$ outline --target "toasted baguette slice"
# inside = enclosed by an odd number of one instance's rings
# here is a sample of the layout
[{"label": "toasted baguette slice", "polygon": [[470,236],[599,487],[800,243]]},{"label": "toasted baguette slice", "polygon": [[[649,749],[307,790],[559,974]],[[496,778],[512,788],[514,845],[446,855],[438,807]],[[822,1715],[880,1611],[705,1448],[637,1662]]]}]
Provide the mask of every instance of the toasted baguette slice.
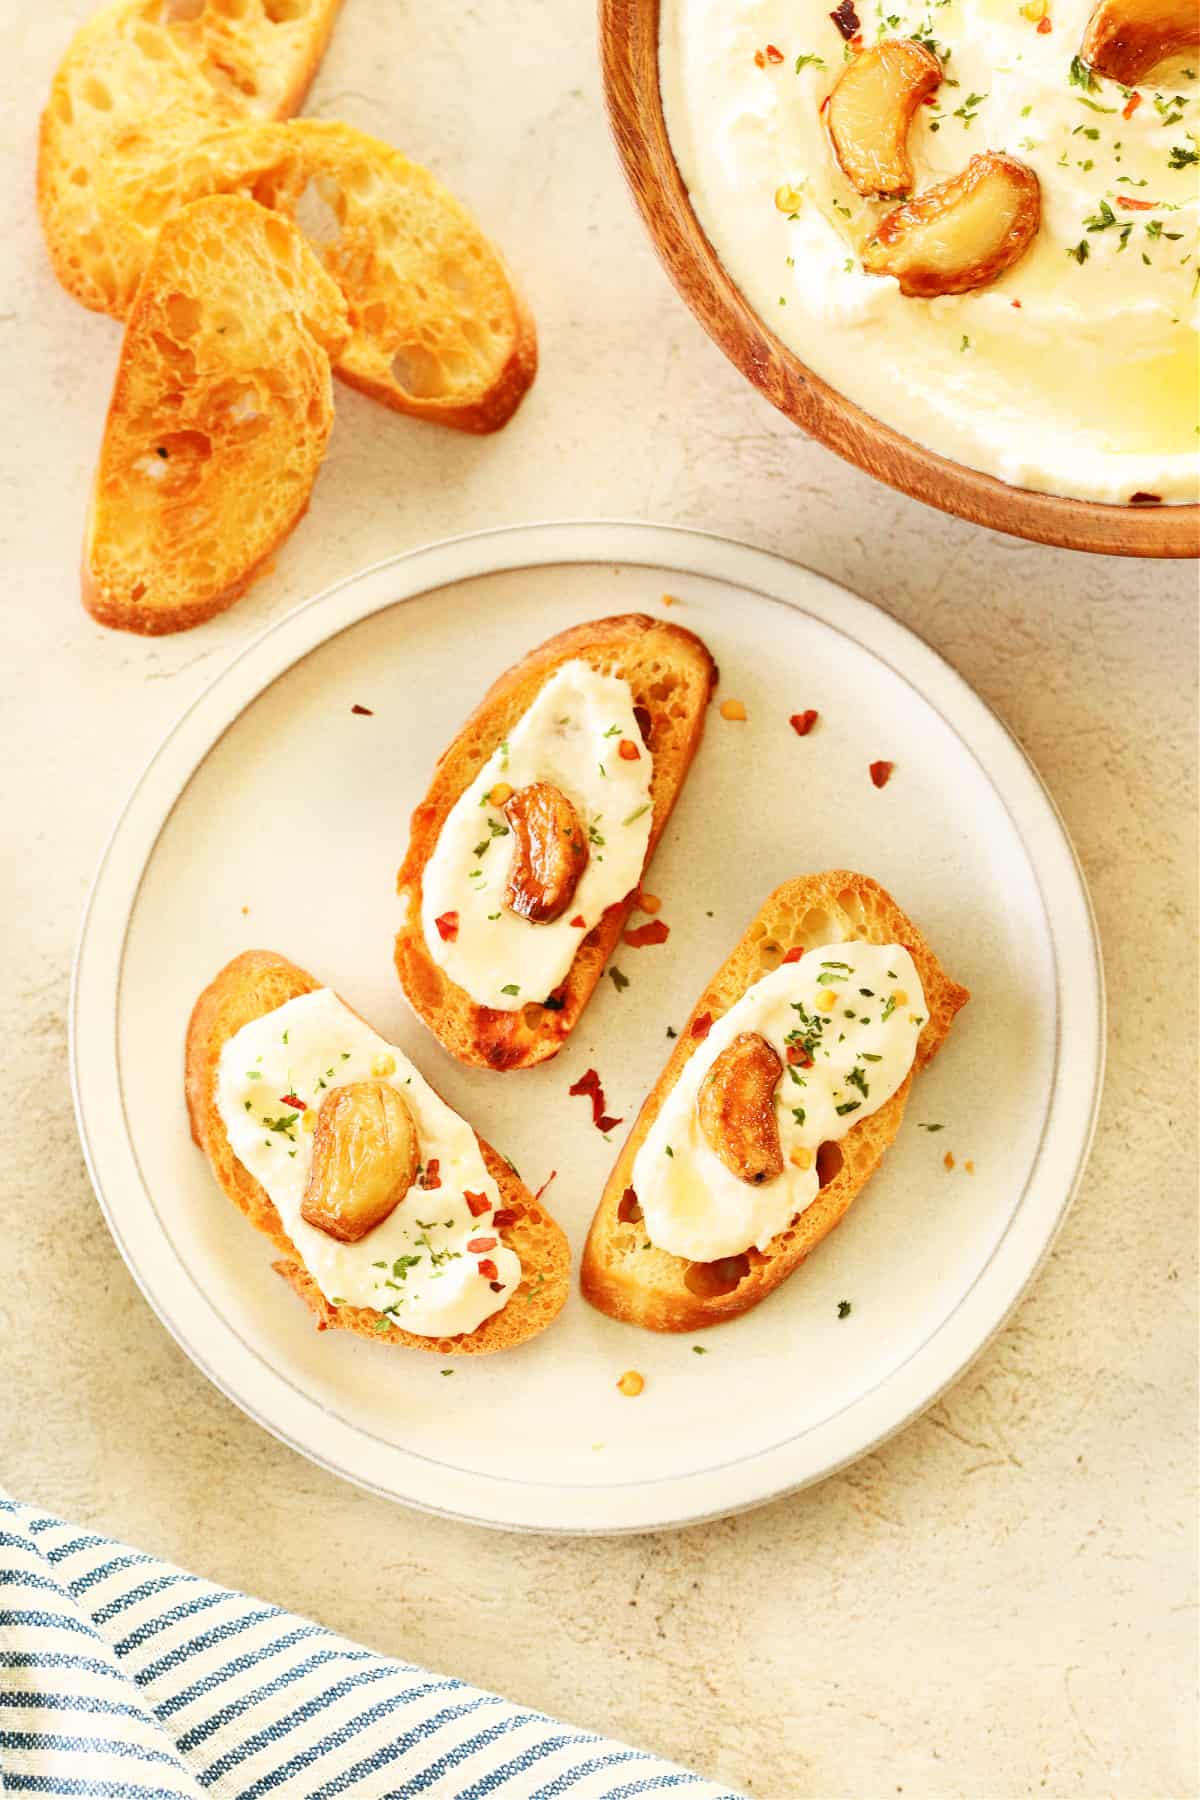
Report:
[{"label": "toasted baguette slice", "polygon": [[522,1283],[509,1302],[470,1334],[438,1339],[408,1333],[373,1308],[331,1305],[308,1272],[268,1195],[234,1154],[215,1102],[216,1071],[223,1044],[246,1024],[321,985],[297,966],[273,952],[247,951],[228,963],[198,998],[189,1022],[185,1055],[185,1091],[193,1139],[204,1152],[224,1193],[282,1254],[273,1266],[317,1317],[317,1329],[341,1328],[376,1340],[449,1355],[485,1354],[517,1345],[536,1335],[555,1318],[566,1300],[569,1282],[569,1247],[562,1231],[530,1194],[505,1159],[481,1138],[478,1142],[485,1166],[500,1190],[503,1207],[516,1215],[513,1223],[500,1229],[501,1240],[519,1255],[523,1269]]},{"label": "toasted baguette slice", "polygon": [[134,144],[97,174],[96,199],[106,225],[107,254],[118,274],[112,311],[124,313],[161,221],[195,198],[218,192],[239,192],[284,213],[302,228],[348,301],[352,332],[334,367],[345,382],[405,414],[478,434],[502,427],[518,406],[537,372],[537,345],[534,324],[496,251],[465,207],[424,169],[381,140],[338,123],[299,119],[287,125],[254,124],[217,132],[177,154],[170,143]]},{"label": "toasted baguette slice", "polygon": [[330,354],[344,342],[346,322],[343,299],[292,225],[241,197],[215,197],[182,210],[161,231],[126,330],[97,471],[85,538],[82,598],[99,622],[148,635],[194,627],[235,601],[305,511],[333,422]]},{"label": "toasted baguette slice", "polygon": [[285,118],[299,107],[326,47],[340,0],[248,0],[240,6],[197,3],[193,0],[115,0],[78,30],[57,72],[41,123],[37,185],[39,209],[51,261],[62,285],[88,308],[125,314],[136,284],[122,258],[120,239],[98,193],[100,177],[127,158],[152,150],[159,160],[177,157],[188,143],[215,129],[248,118]]},{"label": "toasted baguette slice", "polygon": [[396,969],[410,1005],[459,1061],[502,1071],[528,1067],[553,1057],[569,1035],[591,995],[632,909],[637,889],[611,907],[581,942],[561,991],[562,1010],[545,1010],[531,1023],[528,1009],[511,1013],[480,1006],[433,961],[424,941],[421,918],[423,874],[451,808],[558,668],[575,658],[604,673],[622,677],[650,719],[648,742],[654,760],[650,789],[654,818],[644,866],[648,866],[701,741],[717,670],[705,646],[693,633],[638,613],[577,625],[548,640],[499,677],[437,763],[429,792],[413,813],[408,850],[398,876],[398,891],[406,900],[406,917],[395,943]]},{"label": "toasted baguette slice", "polygon": [[[754,1307],[780,1284],[842,1219],[899,1131],[913,1075],[925,1067],[943,1043],[955,1015],[970,995],[944,973],[921,932],[876,881],[845,870],[789,880],[770,895],[758,916],[702,994],[660,1078],[644,1104],[607,1183],[589,1233],[581,1269],[582,1293],[596,1308],[619,1320],[660,1331],[691,1331],[732,1318]],[[618,1215],[639,1148],[688,1059],[704,1040],[691,1034],[691,1023],[706,1012],[716,1021],[761,977],[779,965],[786,951],[853,939],[908,948],[921,979],[929,1015],[918,1039],[913,1069],[889,1101],[817,1157],[823,1184],[816,1198],[764,1252],[754,1249],[715,1264],[695,1264],[646,1244],[644,1228],[636,1221],[623,1222]]]}]

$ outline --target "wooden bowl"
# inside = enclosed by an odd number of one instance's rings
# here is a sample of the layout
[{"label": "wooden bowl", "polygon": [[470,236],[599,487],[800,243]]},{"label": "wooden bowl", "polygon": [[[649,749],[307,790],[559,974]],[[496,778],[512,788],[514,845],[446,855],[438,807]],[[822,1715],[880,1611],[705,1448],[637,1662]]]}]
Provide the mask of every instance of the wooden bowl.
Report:
[{"label": "wooden bowl", "polygon": [[657,251],[682,298],[727,357],[785,415],[829,448],[884,482],[924,502],[992,529],[1064,548],[1127,556],[1180,557],[1200,555],[1200,505],[1123,506],[1053,496],[1015,487],[936,454],[870,416],[816,375],[765,326],[726,272],[697,219],[670,146],[661,99],[658,68],[659,0],[599,0],[599,23],[604,86],[611,124],[628,183]]}]

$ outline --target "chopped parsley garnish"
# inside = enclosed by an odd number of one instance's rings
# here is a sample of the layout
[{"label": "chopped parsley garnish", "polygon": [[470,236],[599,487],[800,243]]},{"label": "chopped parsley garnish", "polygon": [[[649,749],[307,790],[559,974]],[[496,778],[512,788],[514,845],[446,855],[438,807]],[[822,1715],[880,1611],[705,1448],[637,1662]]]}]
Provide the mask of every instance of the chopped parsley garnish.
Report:
[{"label": "chopped parsley garnish", "polygon": [[1089,66],[1076,54],[1071,60],[1069,75],[1069,85],[1078,87],[1085,92],[1097,91],[1099,85]]},{"label": "chopped parsley garnish", "polygon": [[970,93],[961,107],[954,110],[953,116],[961,119],[965,128],[969,127],[977,115],[978,108],[988,96],[984,94]]},{"label": "chopped parsley garnish", "polygon": [[677,1031],[669,1025],[666,1029],[666,1035],[668,1039],[676,1039],[678,1035]]},{"label": "chopped parsley garnish", "polygon": [[632,811],[622,822],[623,827],[630,825],[650,810],[650,803],[646,802]]},{"label": "chopped parsley garnish", "polygon": [[843,1319],[849,1316],[852,1310],[852,1303],[844,1299],[838,1302],[837,1309],[837,1315],[838,1319]]},{"label": "chopped parsley garnish", "polygon": [[869,1088],[863,1071],[856,1065],[848,1073],[846,1077],[846,1084],[857,1089],[864,1098],[869,1098]]},{"label": "chopped parsley garnish", "polygon": [[692,1348],[693,1354],[700,1355],[708,1354],[706,1347],[699,1345],[693,1345]]},{"label": "chopped parsley garnish", "polygon": [[1106,201],[1101,200],[1098,213],[1089,217],[1084,220],[1085,228],[1090,232],[1105,230],[1116,224],[1116,215]]},{"label": "chopped parsley garnish", "polygon": [[250,1080],[261,1080],[262,1076],[261,1071],[252,1070],[246,1072],[246,1078]]},{"label": "chopped parsley garnish", "polygon": [[597,829],[597,823],[602,815],[597,815],[597,820],[588,824],[588,835],[590,843],[596,846],[604,847],[605,839]]},{"label": "chopped parsley garnish", "polygon": [[621,729],[620,724],[614,724],[607,729],[603,735],[606,739],[620,735]]},{"label": "chopped parsley garnish", "polygon": [[919,1122],[917,1127],[931,1133],[940,1131],[944,1129],[943,1123],[933,1123]]},{"label": "chopped parsley garnish", "polygon": [[454,1375],[455,1371],[453,1368],[444,1368],[440,1370],[440,1374],[444,1377]]},{"label": "chopped parsley garnish", "polygon": [[1200,159],[1200,151],[1195,147],[1177,146],[1172,147],[1168,160],[1168,167],[1173,170],[1180,170],[1186,167],[1197,164]]},{"label": "chopped parsley garnish", "polygon": [[873,1053],[859,1052],[861,1060],[868,1062],[875,1063],[882,1060],[881,1054]]},{"label": "chopped parsley garnish", "polygon": [[673,1159],[673,1148],[668,1144],[665,1148],[665,1153],[667,1157]]},{"label": "chopped parsley garnish", "polygon": [[826,65],[824,60],[820,55],[813,53],[805,53],[798,56],[795,61],[794,72],[798,75],[807,65],[823,69]]},{"label": "chopped parsley garnish", "polygon": [[832,967],[830,972],[823,972],[818,975],[817,979],[818,985],[829,987],[840,984],[845,978],[837,973],[832,972]]},{"label": "chopped parsley garnish", "polygon": [[838,1116],[845,1116],[860,1108],[862,1103],[859,1099],[836,1106],[835,1110]]},{"label": "chopped parsley garnish", "polygon": [[501,988],[501,992],[506,995],[514,997],[519,996],[520,989],[518,984],[506,984]]},{"label": "chopped parsley garnish", "polygon": [[839,961],[822,961],[821,966],[822,969],[836,969],[843,970],[849,973],[853,972],[852,966]]},{"label": "chopped parsley garnish", "polygon": [[615,987],[619,993],[630,986],[630,980],[618,967],[610,966],[608,973]]},{"label": "chopped parsley garnish", "polygon": [[401,1255],[392,1263],[392,1276],[399,1280],[406,1280],[408,1268],[417,1266],[421,1260],[420,1255]]},{"label": "chopped parsley garnish", "polygon": [[797,1107],[792,1109],[793,1117],[797,1124],[802,1127],[805,1124],[806,1114],[804,1107]]}]

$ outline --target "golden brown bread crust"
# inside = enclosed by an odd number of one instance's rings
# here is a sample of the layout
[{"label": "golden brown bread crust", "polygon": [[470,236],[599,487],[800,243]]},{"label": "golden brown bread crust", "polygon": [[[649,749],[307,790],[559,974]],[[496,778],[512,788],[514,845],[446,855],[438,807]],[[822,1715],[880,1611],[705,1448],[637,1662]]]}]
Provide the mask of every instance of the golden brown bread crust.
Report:
[{"label": "golden brown bread crust", "polygon": [[628,681],[636,705],[650,715],[653,821],[643,870],[648,866],[700,743],[717,670],[704,644],[691,632],[640,613],[581,624],[554,636],[500,676],[439,759],[427,795],[413,812],[408,849],[398,876],[398,892],[407,899],[406,919],[395,941],[395,965],[409,1003],[449,1051],[463,1062],[501,1071],[532,1066],[557,1054],[586,1005],[620,936],[636,898],[637,888],[609,909],[581,943],[560,993],[560,1010],[525,1009],[510,1013],[481,1006],[446,976],[428,953],[421,925],[422,876],[451,808],[558,667],[575,658]]},{"label": "golden brown bread crust", "polygon": [[[774,891],[734,950],[705,988],[621,1150],[592,1223],[581,1265],[581,1290],[593,1306],[619,1320],[661,1331],[691,1331],[735,1317],[759,1303],[789,1276],[844,1216],[899,1131],[912,1079],[935,1055],[969,992],[946,976],[922,933],[878,883],[852,872],[838,870],[791,880]],[[913,1069],[895,1094],[873,1115],[852,1127],[821,1170],[827,1176],[816,1198],[764,1252],[751,1248],[744,1256],[709,1265],[693,1264],[647,1244],[640,1218],[622,1220],[620,1211],[638,1150],[688,1059],[705,1039],[692,1033],[691,1024],[707,1012],[715,1022],[792,947],[811,948],[840,938],[899,944],[910,952],[921,979],[929,1015],[918,1039]],[[727,1292],[695,1291],[725,1285]]]},{"label": "golden brown bread crust", "polygon": [[274,952],[247,950],[224,967],[197,999],[188,1027],[185,1052],[185,1093],[193,1139],[206,1154],[220,1187],[254,1226],[267,1235],[282,1255],[273,1265],[317,1317],[317,1329],[337,1328],[382,1341],[449,1356],[492,1353],[524,1342],[550,1323],[565,1303],[569,1282],[569,1248],[563,1232],[528,1191],[509,1164],[484,1140],[478,1139],[485,1165],[500,1189],[502,1206],[518,1216],[498,1234],[522,1259],[522,1281],[509,1302],[472,1333],[450,1338],[429,1338],[408,1333],[371,1308],[331,1305],[307,1271],[267,1193],[235,1156],[215,1102],[215,1076],[223,1043],[250,1021],[321,985],[310,975]]},{"label": "golden brown bread crust", "polygon": [[104,625],[151,635],[187,629],[215,615],[242,594],[305,512],[333,423],[330,354],[344,343],[348,323],[342,297],[294,226],[239,196],[216,196],[197,201],[170,219],[160,231],[127,325],[103,439],[85,535],[82,594],[86,609]]},{"label": "golden brown bread crust", "polygon": [[181,148],[157,129],[126,135],[121,154],[96,173],[94,196],[105,223],[106,256],[115,269],[112,312],[123,317],[162,221],[196,198],[215,193],[242,193],[297,222],[348,302],[352,330],[334,368],[348,384],[402,413],[472,433],[494,432],[513,414],[537,372],[537,341],[533,321],[499,254],[464,206],[425,170],[387,143],[338,122],[302,119],[286,124],[252,123],[216,131]]},{"label": "golden brown bread crust", "polygon": [[97,182],[113,165],[153,144],[162,158],[175,158],[204,134],[243,119],[283,119],[300,107],[327,45],[341,0],[314,0],[288,17],[286,8],[270,10],[253,0],[235,18],[234,9],[205,4],[193,18],[165,18],[162,0],[114,0],[78,29],[58,68],[40,124],[36,195],[46,243],[58,280],[77,299],[92,310],[125,312],[132,291],[126,281],[124,305],[118,304],[124,276],[112,243],[112,222],[98,203]]}]

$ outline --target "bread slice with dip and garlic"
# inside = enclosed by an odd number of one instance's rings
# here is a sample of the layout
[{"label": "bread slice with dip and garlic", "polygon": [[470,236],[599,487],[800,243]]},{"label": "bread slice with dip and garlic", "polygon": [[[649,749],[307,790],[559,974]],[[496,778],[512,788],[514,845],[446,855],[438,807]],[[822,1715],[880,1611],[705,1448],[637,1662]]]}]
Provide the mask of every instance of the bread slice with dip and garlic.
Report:
[{"label": "bread slice with dip and garlic", "polygon": [[329,989],[279,954],[249,950],[228,963],[201,994],[190,1017],[185,1054],[185,1091],[192,1133],[226,1195],[279,1252],[274,1267],[316,1316],[318,1330],[336,1328],[445,1356],[490,1353],[519,1345],[549,1325],[566,1302],[570,1253],[564,1234],[508,1163],[441,1099],[399,1048],[386,1042]]},{"label": "bread slice with dip and garlic", "polygon": [[437,763],[429,791],[413,813],[408,849],[397,880],[405,911],[394,949],[398,976],[411,1006],[449,1051],[462,1062],[501,1071],[530,1067],[555,1055],[577,1022],[623,929],[700,742],[717,671],[705,645],[692,632],[638,613],[577,625],[548,640],[499,677]]},{"label": "bread slice with dip and garlic", "polygon": [[241,596],[306,510],[333,424],[331,357],[344,342],[349,327],[343,298],[295,226],[241,196],[200,199],[167,220],[159,234],[126,328],[89,508],[83,553],[82,596],[85,607],[101,624],[150,636],[188,629],[215,615]]},{"label": "bread slice with dip and garlic", "polygon": [[601,1311],[621,1321],[664,1332],[697,1330],[744,1314],[779,1286],[844,1217],[899,1132],[913,1078],[932,1061],[969,994],[945,973],[921,931],[876,881],[842,870],[795,878],[777,888],[701,996],[616,1162],[593,1220],[581,1265],[582,1293]]}]

